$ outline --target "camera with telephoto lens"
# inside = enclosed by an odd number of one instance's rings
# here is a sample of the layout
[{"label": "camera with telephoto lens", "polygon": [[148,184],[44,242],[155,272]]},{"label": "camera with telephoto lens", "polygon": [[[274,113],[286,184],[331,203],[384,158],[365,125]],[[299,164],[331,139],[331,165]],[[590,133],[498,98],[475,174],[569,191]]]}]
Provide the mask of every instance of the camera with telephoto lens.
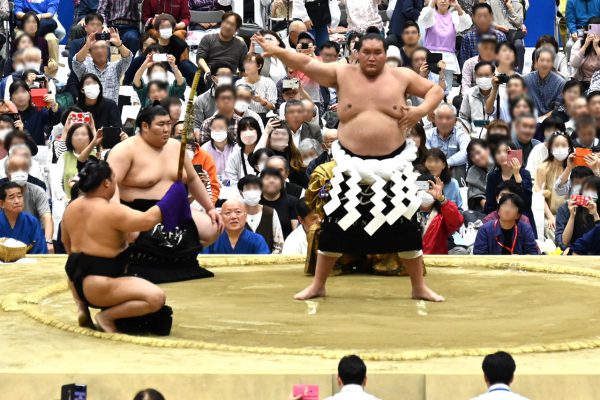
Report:
[{"label": "camera with telephoto lens", "polygon": [[501,73],[502,74],[498,74],[497,77],[499,81],[500,84],[504,84],[508,83],[509,77],[507,74]]}]

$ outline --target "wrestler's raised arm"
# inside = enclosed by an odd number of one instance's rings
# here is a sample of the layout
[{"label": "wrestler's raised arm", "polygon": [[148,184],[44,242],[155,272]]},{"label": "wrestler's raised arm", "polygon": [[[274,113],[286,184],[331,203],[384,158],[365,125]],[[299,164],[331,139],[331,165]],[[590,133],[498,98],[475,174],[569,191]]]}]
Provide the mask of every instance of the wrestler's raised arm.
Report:
[{"label": "wrestler's raised arm", "polygon": [[107,161],[115,175],[116,182],[117,182],[115,194],[111,200],[111,203],[120,204],[119,183],[124,180],[132,164],[132,155],[130,151],[130,147],[128,143],[123,142],[116,145],[109,153]]},{"label": "wrestler's raised arm", "polygon": [[424,117],[434,110],[440,103],[443,100],[444,94],[443,90],[436,84],[422,77],[418,74],[410,69],[406,68],[395,68],[394,73],[399,74],[401,79],[407,83],[406,96],[413,95],[424,99],[423,103],[415,107],[407,107],[405,115],[400,121],[400,126],[406,129],[410,129]]},{"label": "wrestler's raised arm", "polygon": [[337,87],[337,68],[345,67],[337,63],[324,63],[318,60],[297,52],[282,48],[277,45],[265,40],[263,36],[259,34],[255,34],[252,39],[262,47],[264,51],[263,57],[275,57],[282,61],[286,66],[292,69],[301,71],[322,86],[327,87]]}]

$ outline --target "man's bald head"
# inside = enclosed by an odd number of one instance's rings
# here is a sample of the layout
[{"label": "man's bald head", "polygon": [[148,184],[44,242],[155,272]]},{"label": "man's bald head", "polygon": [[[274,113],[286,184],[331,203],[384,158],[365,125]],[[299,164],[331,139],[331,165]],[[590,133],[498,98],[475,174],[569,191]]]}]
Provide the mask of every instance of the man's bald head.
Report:
[{"label": "man's bald head", "polygon": [[241,199],[230,199],[223,203],[221,209],[221,213],[225,227],[226,231],[229,233],[241,232],[244,228],[246,223],[246,211],[244,203]]},{"label": "man's bald head", "polygon": [[308,31],[305,25],[302,21],[293,21],[289,26],[289,43],[292,48],[295,49],[298,41],[298,35],[303,32],[304,32]]}]

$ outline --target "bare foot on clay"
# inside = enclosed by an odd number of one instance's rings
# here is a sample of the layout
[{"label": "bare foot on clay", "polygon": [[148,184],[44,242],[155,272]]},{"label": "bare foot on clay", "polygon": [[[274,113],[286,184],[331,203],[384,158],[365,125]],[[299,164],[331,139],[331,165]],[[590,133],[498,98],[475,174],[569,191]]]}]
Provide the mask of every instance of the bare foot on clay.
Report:
[{"label": "bare foot on clay", "polygon": [[96,322],[99,329],[100,330],[107,333],[117,333],[117,329],[114,323],[114,321],[112,321],[106,318],[103,312],[99,312],[95,317]]},{"label": "bare foot on clay", "polygon": [[295,300],[306,300],[314,298],[323,297],[327,296],[326,295],[326,291],[324,287],[319,289],[314,289],[312,285],[302,291],[296,294],[294,297]]},{"label": "bare foot on clay", "polygon": [[444,302],[445,300],[444,296],[439,295],[432,290],[425,286],[421,287],[423,288],[417,289],[413,289],[412,298],[416,300],[422,300],[434,302]]},{"label": "bare foot on clay", "polygon": [[78,309],[78,323],[80,327],[83,327],[91,329],[95,329],[95,327],[88,308],[82,305]]}]

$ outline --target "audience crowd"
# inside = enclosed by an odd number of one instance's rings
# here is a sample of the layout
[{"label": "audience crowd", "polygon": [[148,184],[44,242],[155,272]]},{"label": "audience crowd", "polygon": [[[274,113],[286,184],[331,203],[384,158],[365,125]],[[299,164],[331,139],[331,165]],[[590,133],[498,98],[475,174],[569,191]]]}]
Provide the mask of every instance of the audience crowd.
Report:
[{"label": "audience crowd", "polygon": [[[0,0],[0,17],[9,21],[0,86],[0,199],[2,236],[16,238],[32,246],[32,253],[61,253],[60,222],[80,170],[90,158],[106,158],[112,147],[136,134],[136,117],[143,107],[161,105],[169,114],[173,139],[190,134],[186,153],[223,216],[225,232],[203,251],[210,254],[307,254],[309,234],[324,216],[303,201],[314,168],[332,161],[331,146],[336,139],[339,122],[336,88],[322,87],[306,75],[263,53],[263,49],[249,38],[257,32],[276,45],[326,63],[356,64],[362,35],[375,32],[386,38],[388,68],[410,68],[442,88],[446,99],[407,134],[419,149],[414,166],[419,175],[424,254],[600,254],[600,218],[597,207],[600,184],[600,8],[599,0],[566,0],[567,37],[540,36],[529,59],[524,43],[529,3],[525,0],[327,1],[260,1],[204,0],[82,0],[77,2],[75,23],[67,31],[57,18],[57,0],[14,1],[14,16],[4,12],[7,0]],[[191,11],[220,11],[219,18],[207,23]],[[195,74],[200,75],[197,93],[190,93]],[[68,34],[63,60],[58,43]],[[413,94],[406,101],[417,106],[423,100]]]}]

